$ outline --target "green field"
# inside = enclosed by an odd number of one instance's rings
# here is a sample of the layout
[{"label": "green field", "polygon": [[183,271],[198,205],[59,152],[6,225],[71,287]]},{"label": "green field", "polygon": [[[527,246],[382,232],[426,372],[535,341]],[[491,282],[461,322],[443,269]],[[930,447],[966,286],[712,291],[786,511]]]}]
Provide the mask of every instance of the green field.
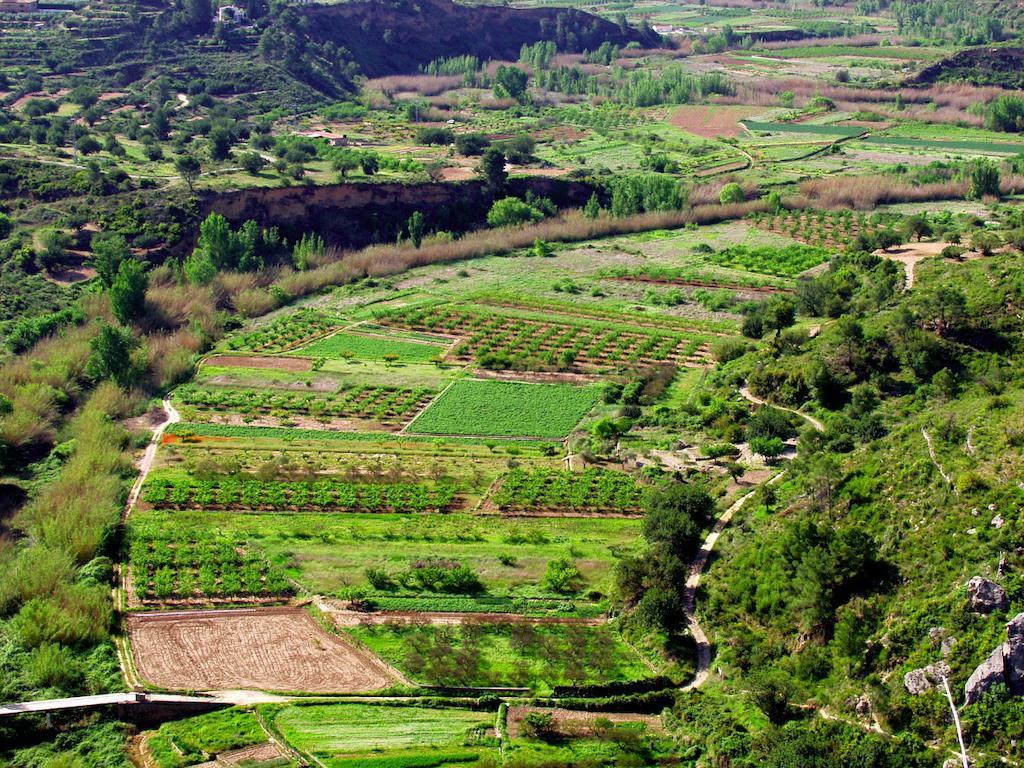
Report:
[{"label": "green field", "polygon": [[371,335],[365,335],[347,332],[340,332],[312,343],[292,353],[304,357],[322,357],[332,360],[346,359],[367,360],[384,360],[388,356],[397,356],[397,360],[404,362],[427,362],[444,352],[445,346],[441,344]]},{"label": "green field", "polygon": [[956,151],[971,152],[981,154],[1019,154],[1024,153],[1024,143],[1017,143],[990,141],[952,140],[935,140],[879,135],[872,135],[861,139],[865,144],[901,147],[916,149],[940,151]]},{"label": "green field", "polygon": [[286,707],[273,717],[273,725],[297,749],[325,761],[328,766],[428,767],[463,762],[495,751],[487,733],[494,725],[494,712],[459,709],[431,709],[401,706],[382,706],[346,703]]},{"label": "green field", "polygon": [[348,632],[414,679],[433,685],[460,686],[523,686],[542,692],[556,685],[599,684],[640,679],[652,674],[636,653],[621,641],[613,629],[606,626],[567,626],[551,624],[467,624],[460,627],[377,625],[349,628]]},{"label": "green field", "polygon": [[858,126],[848,126],[826,125],[811,123],[786,123],[762,122],[747,120],[741,120],[741,125],[751,132],[813,134],[842,137],[853,137],[865,133],[866,129]]},{"label": "green field", "polygon": [[[133,518],[133,527],[173,530],[181,537],[204,538],[211,529],[224,539],[247,542],[247,550],[264,553],[268,561],[313,593],[339,595],[353,588],[371,594],[446,597],[446,593],[413,584],[375,592],[367,574],[371,568],[396,578],[442,556],[448,564],[464,566],[477,577],[483,589],[476,597],[563,598],[568,602],[590,591],[607,596],[613,588],[613,567],[620,557],[637,549],[640,520],[618,518],[581,520],[569,518],[496,518],[457,513],[441,515],[400,515],[384,513],[310,514],[244,514],[209,511],[184,510],[178,511],[146,511]],[[582,574],[577,594],[564,596],[543,586],[549,562],[570,556]]]},{"label": "green field", "polygon": [[598,401],[598,388],[555,384],[539,384],[484,380],[463,380],[455,383],[408,426],[410,432],[423,434],[561,438],[567,436]]}]

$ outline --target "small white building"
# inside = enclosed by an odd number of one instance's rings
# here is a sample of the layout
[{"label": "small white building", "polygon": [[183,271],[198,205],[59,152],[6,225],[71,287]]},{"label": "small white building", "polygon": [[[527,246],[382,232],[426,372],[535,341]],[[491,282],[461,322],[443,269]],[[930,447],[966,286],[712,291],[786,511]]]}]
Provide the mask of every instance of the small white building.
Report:
[{"label": "small white building", "polygon": [[218,8],[216,14],[215,21],[226,24],[239,24],[245,21],[246,17],[246,9],[235,5],[226,5]]},{"label": "small white building", "polygon": [[324,130],[305,130],[296,132],[295,135],[306,138],[321,139],[325,140],[333,146],[338,147],[345,146],[349,143],[346,135]]}]

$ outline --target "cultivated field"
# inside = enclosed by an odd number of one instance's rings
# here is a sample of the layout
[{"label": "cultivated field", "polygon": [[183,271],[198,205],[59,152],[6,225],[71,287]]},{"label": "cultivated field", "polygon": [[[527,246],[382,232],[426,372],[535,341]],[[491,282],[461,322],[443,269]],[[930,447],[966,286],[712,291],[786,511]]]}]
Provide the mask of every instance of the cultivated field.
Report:
[{"label": "cultivated field", "polygon": [[132,615],[129,620],[129,633],[138,671],[146,681],[156,686],[176,690],[201,690],[232,688],[319,693],[359,693],[379,690],[395,683],[397,679],[392,670],[371,655],[339,637],[325,633],[305,612],[298,609],[277,608],[256,611],[202,612]]}]

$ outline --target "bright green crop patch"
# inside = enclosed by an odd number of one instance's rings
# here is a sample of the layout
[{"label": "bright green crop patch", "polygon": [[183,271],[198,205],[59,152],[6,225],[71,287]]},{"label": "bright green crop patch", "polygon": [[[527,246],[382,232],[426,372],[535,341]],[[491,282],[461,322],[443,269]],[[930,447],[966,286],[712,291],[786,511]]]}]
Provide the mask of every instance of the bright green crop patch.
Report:
[{"label": "bright green crop patch", "polygon": [[826,261],[829,255],[827,250],[812,246],[798,244],[781,248],[732,246],[709,256],[710,260],[719,265],[756,272],[784,276],[792,276]]},{"label": "bright green crop patch", "polygon": [[275,726],[292,746],[326,761],[329,766],[368,765],[418,767],[435,766],[463,762],[471,755],[478,757],[493,751],[486,733],[494,724],[494,712],[457,709],[441,709],[344,703],[282,708],[273,720]]},{"label": "bright green crop patch", "polygon": [[306,357],[322,357],[330,359],[346,359],[387,360],[391,356],[398,356],[394,359],[406,362],[427,362],[444,352],[446,346],[424,341],[416,341],[343,332],[315,341],[293,353]]},{"label": "bright green crop patch", "polygon": [[409,431],[423,434],[561,438],[566,437],[599,400],[599,390],[595,387],[482,380],[464,380],[455,383],[409,425]]}]

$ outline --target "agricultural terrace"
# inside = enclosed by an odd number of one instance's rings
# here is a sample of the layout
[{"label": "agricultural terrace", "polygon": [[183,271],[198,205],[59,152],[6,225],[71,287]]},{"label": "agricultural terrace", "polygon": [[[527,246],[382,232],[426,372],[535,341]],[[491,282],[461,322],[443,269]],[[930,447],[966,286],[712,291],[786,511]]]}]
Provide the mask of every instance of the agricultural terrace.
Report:
[{"label": "agricultural terrace", "polygon": [[201,690],[236,687],[253,689],[318,693],[350,693],[379,690],[394,684],[399,678],[388,666],[344,638],[325,632],[302,610],[289,607],[254,611],[217,611],[135,614],[129,618],[129,634],[138,672],[147,683],[163,688],[182,690]]},{"label": "agricultural terrace", "polygon": [[598,402],[600,394],[597,387],[487,380],[465,379],[453,384],[408,426],[409,433],[464,436],[469,435],[509,437],[565,438]]},{"label": "agricultural terrace", "polygon": [[[713,347],[738,336],[742,304],[792,290],[795,275],[828,259],[828,250],[799,244],[743,221],[692,231],[657,232],[579,244],[538,259],[524,254],[421,268],[396,281],[345,287],[312,308],[278,312],[272,320],[228,335],[190,381],[170,394],[184,420],[169,426],[127,531],[130,609],[275,606],[314,594],[334,605],[403,616],[409,623],[339,621],[334,630],[420,686],[516,686],[547,693],[557,686],[639,681],[664,671],[685,675],[690,667],[648,646],[637,652],[603,616],[612,603],[617,563],[640,549],[644,493],[658,473],[642,475],[594,456],[589,466],[564,461],[568,452],[589,451],[623,428],[622,413],[642,414],[662,398],[684,398],[703,376]],[[624,445],[668,448],[679,432],[652,422],[642,433],[620,435]],[[214,683],[206,663],[182,664],[181,684]],[[204,629],[188,636],[197,649],[215,636]],[[440,626],[415,619],[423,613],[453,618]]]},{"label": "agricultural terrace", "polygon": [[405,766],[440,766],[471,762],[483,757],[492,756],[497,753],[494,712],[465,709],[443,709],[349,703],[286,707],[270,715],[272,727],[297,749],[334,768]]},{"label": "agricultural terrace", "polygon": [[549,694],[556,685],[600,685],[641,680],[651,675],[651,669],[641,656],[622,641],[611,627],[582,624],[528,622],[498,623],[467,622],[459,626],[400,624],[379,624],[349,627],[349,633],[412,679],[428,684],[442,686],[525,687],[541,694]]}]

